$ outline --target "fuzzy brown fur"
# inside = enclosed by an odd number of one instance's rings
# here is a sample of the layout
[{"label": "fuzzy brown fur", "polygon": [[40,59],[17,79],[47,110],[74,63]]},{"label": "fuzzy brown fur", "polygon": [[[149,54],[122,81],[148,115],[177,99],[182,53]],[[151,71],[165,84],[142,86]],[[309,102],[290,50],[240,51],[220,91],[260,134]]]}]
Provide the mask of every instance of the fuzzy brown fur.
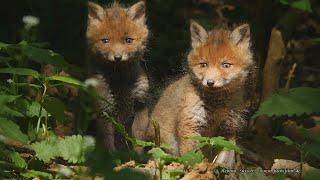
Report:
[{"label": "fuzzy brown fur", "polygon": [[[136,103],[144,103],[146,99],[149,86],[148,78],[139,64],[145,49],[148,35],[148,29],[145,22],[145,3],[141,1],[128,8],[126,8],[117,3],[113,3],[110,7],[103,7],[92,2],[88,4],[89,8],[87,32],[88,56],[90,76],[98,81],[96,87],[98,94],[109,102],[99,101],[98,106],[98,113],[106,112],[128,128],[131,127]],[[115,142],[114,137],[114,130],[112,125],[106,122],[103,117],[98,116],[96,124],[99,138],[109,150],[113,150],[117,147],[122,147],[119,137]]]},{"label": "fuzzy brown fur", "polygon": [[[133,135],[137,138],[145,140],[153,140],[154,136],[154,129],[151,121],[155,120],[159,123],[160,129],[160,139],[161,143],[170,144],[173,148],[172,153],[179,155],[183,154],[195,148],[195,142],[187,138],[194,136],[213,136],[222,135],[228,138],[235,138],[238,132],[246,124],[242,114],[247,110],[243,99],[245,88],[245,83],[248,74],[253,64],[252,55],[250,48],[250,30],[248,25],[242,25],[231,31],[224,29],[219,29],[207,32],[198,24],[192,21],[191,28],[192,49],[188,56],[188,65],[190,72],[167,87],[152,111],[147,108],[136,116],[132,128]],[[226,62],[229,64],[227,68]]]}]

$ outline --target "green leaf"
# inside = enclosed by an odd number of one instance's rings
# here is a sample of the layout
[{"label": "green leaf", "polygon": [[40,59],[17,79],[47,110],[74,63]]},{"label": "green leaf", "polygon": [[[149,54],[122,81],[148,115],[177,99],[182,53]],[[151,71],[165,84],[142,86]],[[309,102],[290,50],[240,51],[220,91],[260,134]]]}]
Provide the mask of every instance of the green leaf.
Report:
[{"label": "green leaf", "polygon": [[193,166],[196,164],[201,163],[204,157],[204,156],[201,151],[197,151],[194,150],[190,151],[185,154],[179,158],[179,161],[184,164],[186,165]]},{"label": "green leaf", "polygon": [[[35,101],[33,102],[27,107],[27,111],[26,114],[27,116],[32,118],[33,117],[39,117],[39,115],[41,107],[40,103],[39,103]],[[48,115],[47,111],[43,108],[42,108],[40,117],[46,117]]]},{"label": "green leaf", "polygon": [[62,157],[69,162],[74,163],[78,163],[85,162],[86,158],[86,154],[94,150],[95,142],[95,140],[91,137],[85,137],[78,135],[74,135],[72,136],[68,136],[67,138],[66,136],[64,140],[58,142],[58,148],[60,152],[60,156]]},{"label": "green leaf", "polygon": [[302,146],[302,149],[303,151],[308,153],[308,155],[315,157],[318,159],[320,159],[320,143],[318,143],[312,142],[314,143],[309,143]]},{"label": "green leaf", "polygon": [[8,46],[10,45],[2,42],[0,42],[0,50],[4,49]]},{"label": "green leaf", "polygon": [[315,170],[310,170],[306,171],[304,175],[303,174],[303,179],[308,180],[315,180],[319,179],[320,175],[320,170],[318,169],[313,169]]},{"label": "green leaf", "polygon": [[0,134],[7,138],[21,142],[26,144],[28,141],[28,136],[21,132],[21,131],[18,125],[16,124],[12,121],[2,118],[0,118]]},{"label": "green leaf", "polygon": [[67,136],[63,139],[58,139],[54,137],[52,137],[46,140],[39,142],[34,143],[32,144],[32,148],[36,153],[36,157],[41,160],[45,162],[49,162],[50,160],[55,158],[57,157],[61,157],[65,160],[71,163],[80,163],[85,162],[87,153],[88,153],[94,150],[95,142],[95,141],[92,137],[86,136],[74,135],[72,136]]},{"label": "green leaf", "polygon": [[179,161],[179,158],[175,156],[168,154],[165,152],[160,148],[153,148],[147,152],[149,153],[147,154],[151,154],[152,157],[158,161],[160,160],[164,162],[168,162],[167,163],[175,161]]},{"label": "green leaf", "polygon": [[298,87],[300,88],[291,88],[288,93],[283,90],[281,90],[277,93],[273,95],[263,102],[260,106],[258,110],[252,118],[255,118],[262,115],[273,116],[286,116],[284,115],[293,116],[295,115],[300,116],[304,114],[320,113],[320,108],[319,104],[320,100],[320,88]]},{"label": "green leaf", "polygon": [[16,167],[21,168],[23,169],[27,167],[27,165],[26,161],[22,158],[18,152],[10,152],[8,155],[10,160]]},{"label": "green leaf", "polygon": [[37,179],[35,178],[42,179],[53,179],[53,178],[52,174],[46,172],[33,170],[28,170],[25,172],[20,173],[21,176],[27,179]]},{"label": "green leaf", "polygon": [[234,142],[226,140],[225,139],[224,137],[218,136],[219,137],[214,137],[210,138],[210,144],[214,147],[220,149],[229,150],[233,150],[239,153],[242,153],[241,149],[237,146]]},{"label": "green leaf", "polygon": [[153,148],[147,152],[149,153],[147,154],[151,154],[153,158],[158,159],[160,159],[168,155],[168,154],[164,152],[161,148]]},{"label": "green leaf", "polygon": [[155,145],[155,143],[151,142],[143,141],[138,139],[132,138],[134,143],[133,144],[138,146],[145,147],[154,147]]},{"label": "green leaf", "polygon": [[46,140],[40,142],[36,142],[31,145],[32,149],[35,151],[36,155],[36,157],[40,160],[45,161],[43,162],[48,162],[56,157],[60,155],[60,154],[57,148],[57,138],[53,137],[51,137]]},{"label": "green leaf", "polygon": [[21,48],[23,54],[32,60],[39,63],[44,64],[51,64],[58,67],[64,67],[68,66],[68,64],[61,55],[60,55],[56,53],[51,50],[45,49],[43,49],[36,47],[28,45],[22,45]]},{"label": "green leaf", "polygon": [[76,79],[69,76],[65,76],[56,75],[52,76],[51,76],[46,79],[50,81],[56,80],[54,81],[59,81],[73,85],[78,86],[82,86],[83,84],[82,82]]},{"label": "green leaf", "polygon": [[1,96],[0,94],[0,115],[7,117],[23,117],[25,116],[21,113],[17,111],[12,109],[13,108],[8,107],[8,104],[13,102],[19,98],[21,96],[15,96],[6,94],[2,94]]},{"label": "green leaf", "polygon": [[64,103],[60,100],[56,98],[52,97],[46,97],[44,100],[43,106],[47,112],[49,112],[57,121],[61,122],[65,122],[66,118],[65,119],[65,114],[64,112],[66,108]]},{"label": "green leaf", "polygon": [[31,76],[35,78],[38,78],[39,77],[39,73],[36,71],[32,69],[24,68],[1,68],[0,71],[0,73],[4,73],[13,74],[20,75]]},{"label": "green leaf", "polygon": [[280,4],[281,3],[285,5],[288,5],[293,8],[298,9],[303,11],[312,12],[310,0],[280,0]]},{"label": "green leaf", "polygon": [[285,136],[275,136],[274,139],[278,139],[277,140],[282,142],[285,143],[285,144],[291,146],[289,145],[294,145],[294,142],[292,140]]}]

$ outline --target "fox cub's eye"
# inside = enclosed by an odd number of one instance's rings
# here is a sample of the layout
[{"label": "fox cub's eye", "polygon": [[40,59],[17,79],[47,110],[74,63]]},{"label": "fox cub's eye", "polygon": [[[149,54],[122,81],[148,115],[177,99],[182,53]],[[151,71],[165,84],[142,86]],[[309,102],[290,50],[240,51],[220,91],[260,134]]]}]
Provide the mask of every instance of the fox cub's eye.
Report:
[{"label": "fox cub's eye", "polygon": [[230,68],[232,65],[233,64],[227,63],[223,63],[220,65],[224,68]]},{"label": "fox cub's eye", "polygon": [[110,42],[110,39],[108,38],[104,38],[100,40],[102,41],[102,42],[106,44]]},{"label": "fox cub's eye", "polygon": [[129,37],[128,36],[125,40],[125,42],[129,44],[133,43],[134,39]]},{"label": "fox cub's eye", "polygon": [[203,68],[207,67],[209,65],[206,63],[200,63],[200,67]]}]

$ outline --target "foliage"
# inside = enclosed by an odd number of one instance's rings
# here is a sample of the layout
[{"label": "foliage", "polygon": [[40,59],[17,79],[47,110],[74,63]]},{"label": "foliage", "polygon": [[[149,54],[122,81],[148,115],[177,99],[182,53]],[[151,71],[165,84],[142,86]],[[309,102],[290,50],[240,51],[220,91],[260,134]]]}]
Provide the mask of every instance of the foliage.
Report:
[{"label": "foliage", "polygon": [[[304,141],[301,143],[294,141],[287,137],[283,136],[279,136],[273,137],[276,139],[284,143],[289,146],[294,146],[300,153],[300,172],[302,172],[302,166],[305,161],[306,157],[309,156],[316,157],[314,158],[320,159],[320,136],[315,136],[308,132],[305,128],[301,128],[300,130],[304,136],[305,141]],[[312,173],[309,175],[312,176]]]},{"label": "foliage", "polygon": [[320,100],[320,88],[299,87],[297,88],[291,88],[288,93],[283,89],[278,92],[270,97],[261,104],[259,110],[254,114],[253,118],[263,115],[272,116],[300,116],[304,114],[320,113],[320,108],[319,104]]},{"label": "foliage", "polygon": [[280,4],[281,3],[285,5],[289,5],[290,7],[305,11],[310,12],[312,12],[310,0],[280,0]]},{"label": "foliage", "polygon": [[57,157],[61,157],[65,160],[71,163],[80,163],[85,162],[86,158],[85,157],[86,153],[91,152],[93,151],[95,144],[95,140],[91,137],[85,137],[78,135],[75,135],[71,136],[67,136],[63,139],[59,139],[55,137],[52,137],[43,141],[34,143],[31,145],[33,150],[36,152],[36,157],[41,160],[47,162]]},{"label": "foliage", "polygon": [[216,137],[206,137],[197,136],[189,138],[193,140],[200,142],[197,144],[198,148],[199,149],[200,149],[205,146],[209,146],[209,147],[218,149],[219,150],[233,150],[239,153],[242,153],[240,148],[233,142],[231,141],[225,140],[225,138],[220,136]]}]

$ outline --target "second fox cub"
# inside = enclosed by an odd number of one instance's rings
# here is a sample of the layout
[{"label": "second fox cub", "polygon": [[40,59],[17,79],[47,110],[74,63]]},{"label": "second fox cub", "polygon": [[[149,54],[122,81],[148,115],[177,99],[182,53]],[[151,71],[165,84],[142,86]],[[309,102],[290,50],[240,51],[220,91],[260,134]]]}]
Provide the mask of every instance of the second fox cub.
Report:
[{"label": "second fox cub", "polygon": [[195,147],[195,142],[187,138],[201,135],[210,137],[220,135],[230,138],[234,138],[239,130],[246,124],[242,114],[246,110],[243,99],[245,83],[250,70],[253,66],[252,53],[250,49],[250,29],[248,24],[241,25],[232,31],[221,29],[215,29],[209,32],[195,22],[191,22],[190,31],[191,31],[192,49],[189,53],[188,58],[188,63],[189,73],[173,83],[165,89],[158,102],[152,110],[145,109],[136,116],[132,129],[134,137],[146,140],[152,140],[155,135],[151,120],[158,121],[160,128],[160,142],[170,144],[173,148],[173,153],[177,155],[186,153]]},{"label": "second fox cub", "polygon": [[[139,64],[145,50],[148,36],[148,29],[145,20],[145,3],[141,1],[128,8],[126,8],[115,2],[110,7],[103,7],[92,2],[88,3],[88,24],[86,33],[88,48],[88,55],[90,67],[90,75],[98,80],[98,84],[96,87],[98,94],[109,102],[100,101],[99,106],[99,112],[108,112],[110,116],[114,117],[119,121],[129,127],[131,126],[130,121],[132,122],[134,113],[134,105],[137,101],[140,104],[145,102],[149,86],[148,78]],[[113,126],[106,122],[105,118],[98,117],[97,127],[99,139],[103,140],[103,144],[111,150],[115,149]]]}]

